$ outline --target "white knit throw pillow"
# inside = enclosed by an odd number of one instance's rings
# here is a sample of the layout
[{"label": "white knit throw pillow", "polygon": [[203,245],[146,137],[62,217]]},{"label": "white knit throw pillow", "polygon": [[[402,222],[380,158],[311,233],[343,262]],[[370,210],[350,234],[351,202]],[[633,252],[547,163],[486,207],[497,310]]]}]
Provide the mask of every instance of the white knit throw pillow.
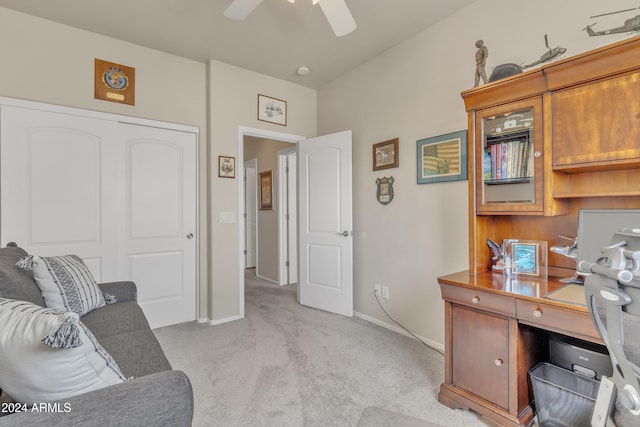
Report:
[{"label": "white knit throw pillow", "polygon": [[48,308],[43,308],[28,302],[0,298],[0,388],[17,401],[29,404],[56,401],[123,382],[125,378],[116,363],[108,353],[97,341],[93,334],[81,323],[77,314],[72,312],[61,312]]}]

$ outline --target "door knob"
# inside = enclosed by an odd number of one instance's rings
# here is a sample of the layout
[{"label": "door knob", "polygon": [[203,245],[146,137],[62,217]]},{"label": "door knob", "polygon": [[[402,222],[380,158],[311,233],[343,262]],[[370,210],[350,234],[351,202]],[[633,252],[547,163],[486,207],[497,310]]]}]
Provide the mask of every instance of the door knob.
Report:
[{"label": "door knob", "polygon": [[188,233],[186,237],[190,240],[193,239],[194,236],[193,233]]},{"label": "door knob", "polygon": [[349,236],[349,232],[345,230],[346,231],[340,232],[342,233],[338,232],[337,235],[341,235],[342,236],[347,237]]}]

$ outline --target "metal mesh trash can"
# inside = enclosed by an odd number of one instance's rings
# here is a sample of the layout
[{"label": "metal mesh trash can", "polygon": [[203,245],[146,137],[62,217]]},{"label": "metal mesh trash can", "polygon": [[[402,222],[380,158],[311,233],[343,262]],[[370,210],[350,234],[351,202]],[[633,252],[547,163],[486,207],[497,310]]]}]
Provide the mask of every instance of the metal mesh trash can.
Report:
[{"label": "metal mesh trash can", "polygon": [[599,381],[582,376],[573,372],[548,363],[540,363],[529,371],[533,390],[536,411],[538,418],[539,427],[548,426],[582,427],[589,426],[599,387]]}]

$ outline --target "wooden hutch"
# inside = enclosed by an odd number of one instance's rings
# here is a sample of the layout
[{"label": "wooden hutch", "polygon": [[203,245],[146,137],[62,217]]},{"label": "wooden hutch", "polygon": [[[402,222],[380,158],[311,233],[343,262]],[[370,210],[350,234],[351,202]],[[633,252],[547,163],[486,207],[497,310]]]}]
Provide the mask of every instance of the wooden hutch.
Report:
[{"label": "wooden hutch", "polygon": [[[510,426],[531,425],[534,414],[530,404],[533,397],[527,373],[531,368],[548,357],[547,344],[549,334],[559,334],[594,343],[602,343],[585,306],[544,298],[547,294],[563,286],[558,278],[572,276],[576,266],[573,260],[552,252],[548,253],[549,279],[527,283],[512,282],[489,268],[491,253],[486,243],[488,238],[498,243],[511,238],[547,241],[549,246],[571,244],[558,235],[576,236],[579,209],[640,208],[640,37],[635,37],[462,92],[468,116],[469,166],[469,270],[439,278],[445,309],[445,380],[440,389],[439,401],[449,407],[472,409],[494,424]],[[499,134],[515,136],[526,148],[511,172],[492,173],[492,138]]]}]

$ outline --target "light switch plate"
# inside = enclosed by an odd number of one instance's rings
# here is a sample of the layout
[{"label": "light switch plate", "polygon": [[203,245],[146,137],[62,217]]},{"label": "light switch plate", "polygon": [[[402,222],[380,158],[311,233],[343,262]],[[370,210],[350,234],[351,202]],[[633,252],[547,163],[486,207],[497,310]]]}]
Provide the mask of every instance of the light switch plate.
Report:
[{"label": "light switch plate", "polygon": [[220,223],[235,223],[236,221],[235,216],[235,212],[220,212],[219,217],[220,215]]}]

